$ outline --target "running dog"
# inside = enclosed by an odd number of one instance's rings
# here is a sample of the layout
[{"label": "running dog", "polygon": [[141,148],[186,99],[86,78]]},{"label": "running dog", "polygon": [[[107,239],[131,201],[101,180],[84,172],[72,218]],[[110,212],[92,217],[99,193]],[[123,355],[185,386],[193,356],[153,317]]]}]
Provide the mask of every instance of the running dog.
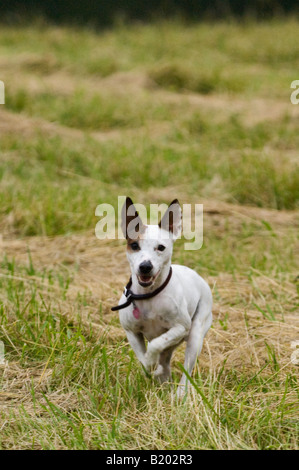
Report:
[{"label": "running dog", "polygon": [[[138,359],[147,371],[154,371],[154,376],[162,383],[169,380],[171,376],[170,367],[171,356],[175,348],[184,341],[187,341],[184,365],[184,369],[191,375],[197,358],[201,351],[204,338],[212,323],[212,293],[207,283],[193,270],[184,266],[170,264],[173,250],[173,243],[180,234],[182,213],[178,200],[172,202],[158,225],[144,225],[131,199],[127,197],[122,210],[122,230],[127,241],[127,256],[131,271],[131,278],[117,306],[111,310],[119,310],[120,322],[126,333],[128,340]],[[187,390],[188,381],[185,372],[181,378],[177,392],[177,398],[183,397]],[[145,338],[148,342],[146,349]]]}]

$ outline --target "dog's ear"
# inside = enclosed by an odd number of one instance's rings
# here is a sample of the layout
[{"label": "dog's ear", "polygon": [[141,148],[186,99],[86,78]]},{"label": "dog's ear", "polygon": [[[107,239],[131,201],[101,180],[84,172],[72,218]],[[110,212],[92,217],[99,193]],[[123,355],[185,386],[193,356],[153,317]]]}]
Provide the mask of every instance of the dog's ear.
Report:
[{"label": "dog's ear", "polygon": [[126,200],[124,204],[122,209],[121,220],[121,227],[124,235],[126,239],[133,239],[131,240],[137,239],[139,234],[140,234],[144,231],[145,227],[141,220],[137,211],[130,197],[126,197]]},{"label": "dog's ear", "polygon": [[173,238],[175,239],[180,235],[181,227],[182,212],[181,209],[179,202],[176,198],[170,204],[165,213],[163,217],[159,223],[159,227],[173,234]]}]

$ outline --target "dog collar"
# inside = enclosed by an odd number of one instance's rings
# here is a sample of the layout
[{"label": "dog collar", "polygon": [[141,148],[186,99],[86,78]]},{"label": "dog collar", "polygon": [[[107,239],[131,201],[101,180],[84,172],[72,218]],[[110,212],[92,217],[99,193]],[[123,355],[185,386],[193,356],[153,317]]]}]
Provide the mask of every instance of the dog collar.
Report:
[{"label": "dog collar", "polygon": [[135,294],[131,291],[132,281],[132,277],[130,277],[130,279],[128,283],[125,288],[124,293],[127,299],[126,303],[111,308],[112,311],[116,311],[125,308],[135,301],[136,300],[145,300],[153,297],[157,295],[166,287],[170,280],[172,275],[172,267],[170,267],[169,273],[166,279],[162,285],[152,292],[151,292],[144,294]]}]

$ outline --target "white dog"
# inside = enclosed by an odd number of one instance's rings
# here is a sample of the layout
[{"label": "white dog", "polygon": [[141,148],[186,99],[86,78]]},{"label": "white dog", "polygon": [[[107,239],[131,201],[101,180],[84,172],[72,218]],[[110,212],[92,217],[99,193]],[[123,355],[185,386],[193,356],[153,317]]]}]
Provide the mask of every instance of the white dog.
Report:
[{"label": "white dog", "polygon": [[[138,359],[148,372],[155,366],[154,376],[161,382],[170,380],[170,362],[173,351],[183,340],[187,341],[184,368],[191,375],[197,357],[201,351],[204,338],[212,323],[212,295],[208,284],[194,271],[187,267],[178,265],[171,265],[171,260],[174,240],[179,236],[181,228],[181,209],[178,201],[174,200],[169,206],[159,225],[144,225],[141,220],[130,198],[126,198],[122,213],[122,229],[127,240],[127,257],[130,264],[132,276],[117,307],[113,307],[112,310],[120,310],[120,322],[126,332],[128,340]],[[183,374],[177,392],[178,397],[184,396],[187,386],[187,377]],[[147,350],[144,339],[148,341]]]}]

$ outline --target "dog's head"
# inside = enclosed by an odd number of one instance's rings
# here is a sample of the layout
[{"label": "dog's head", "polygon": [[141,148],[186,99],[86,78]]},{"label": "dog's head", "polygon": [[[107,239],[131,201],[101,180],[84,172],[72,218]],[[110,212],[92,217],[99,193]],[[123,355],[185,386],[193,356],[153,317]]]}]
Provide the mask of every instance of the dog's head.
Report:
[{"label": "dog's head", "polygon": [[178,200],[174,200],[169,206],[163,217],[158,225],[145,225],[139,216],[131,199],[128,196],[122,210],[122,230],[127,240],[127,255],[131,268],[132,274],[135,274],[140,285],[144,287],[149,287],[154,284],[164,267],[170,264],[171,259],[174,240],[179,236],[181,228],[181,209]]}]

